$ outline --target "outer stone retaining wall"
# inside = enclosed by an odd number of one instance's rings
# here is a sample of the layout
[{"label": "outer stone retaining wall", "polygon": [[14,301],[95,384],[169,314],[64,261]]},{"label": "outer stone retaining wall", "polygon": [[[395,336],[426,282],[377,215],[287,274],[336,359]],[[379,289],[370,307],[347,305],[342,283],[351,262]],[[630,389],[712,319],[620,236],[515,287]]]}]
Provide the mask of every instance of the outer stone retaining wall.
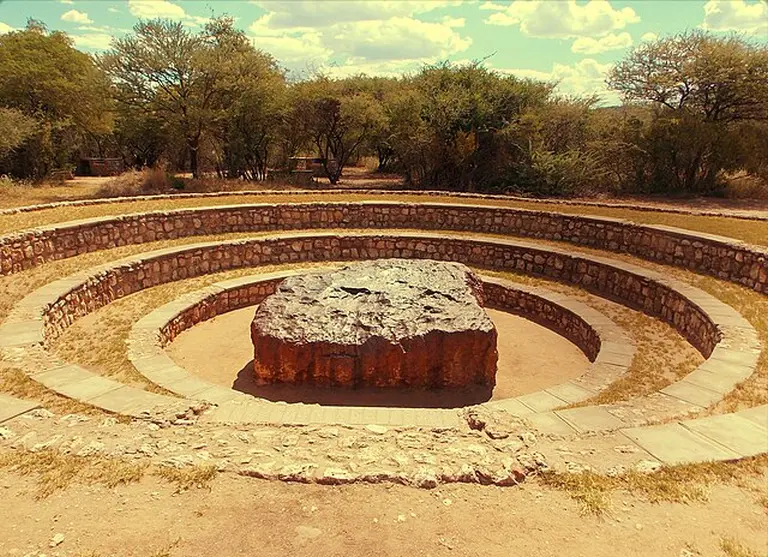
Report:
[{"label": "outer stone retaining wall", "polygon": [[52,288],[69,288],[44,313],[45,336],[52,339],[78,318],[121,297],[146,288],[173,281],[231,269],[264,265],[313,261],[333,261],[384,258],[414,258],[456,261],[472,266],[500,271],[514,271],[551,278],[583,287],[658,317],[671,324],[707,358],[720,339],[720,332],[704,311],[689,300],[676,287],[685,287],[674,280],[667,286],[662,276],[631,265],[590,256],[570,254],[563,250],[501,239],[452,237],[412,233],[384,235],[371,234],[337,235],[326,233],[305,233],[221,243],[198,244],[146,253],[114,265],[110,264],[91,269],[81,283],[51,283]]},{"label": "outer stone retaining wall", "polygon": [[768,293],[768,250],[727,238],[657,225],[641,225],[618,219],[575,215],[501,207],[428,203],[408,204],[393,202],[362,202],[358,203],[300,203],[275,206],[269,204],[224,206],[97,218],[48,226],[0,238],[0,274],[7,275],[50,261],[120,246],[208,234],[324,228],[393,228],[451,230],[512,235],[559,241],[630,254],[650,260],[678,266],[744,285],[759,292]]}]

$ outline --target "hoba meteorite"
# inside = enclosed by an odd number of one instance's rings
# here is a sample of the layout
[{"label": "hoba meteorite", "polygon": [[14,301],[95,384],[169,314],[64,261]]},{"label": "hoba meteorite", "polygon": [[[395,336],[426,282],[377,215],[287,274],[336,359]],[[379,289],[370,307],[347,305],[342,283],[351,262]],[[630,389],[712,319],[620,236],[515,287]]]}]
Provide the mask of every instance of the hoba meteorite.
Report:
[{"label": "hoba meteorite", "polygon": [[251,325],[255,374],[259,383],[285,383],[320,386],[370,387],[451,388],[494,385],[498,355],[496,329],[483,308],[484,300],[481,280],[463,264],[427,260],[385,259],[351,264],[330,272],[304,274],[287,278],[258,307]]}]

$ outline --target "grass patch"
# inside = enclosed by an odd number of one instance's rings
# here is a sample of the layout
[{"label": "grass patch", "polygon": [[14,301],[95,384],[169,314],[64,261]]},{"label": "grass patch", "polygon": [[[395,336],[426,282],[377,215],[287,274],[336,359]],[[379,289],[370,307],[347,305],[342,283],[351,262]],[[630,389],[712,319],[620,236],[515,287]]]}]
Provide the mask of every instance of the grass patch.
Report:
[{"label": "grass patch", "polygon": [[720,543],[720,548],[727,557],[764,557],[768,554],[765,553],[761,555],[732,538],[721,538]]},{"label": "grass patch", "polygon": [[[554,290],[566,293],[599,309],[627,328],[628,332],[637,340],[637,354],[628,374],[588,403],[602,403],[613,402],[652,392],[689,373],[701,360],[696,351],[670,327],[657,320],[567,285],[541,279],[507,273],[488,273],[529,284],[543,284]],[[128,246],[89,254],[51,263],[0,279],[0,314],[6,313],[23,296],[48,282],[82,269],[120,258],[151,250],[184,245],[191,239],[181,239]],[[760,334],[764,346],[768,347],[768,298],[746,288],[679,269],[667,267],[619,254],[609,254],[613,258],[651,268],[693,284],[722,299],[752,322]],[[730,411],[768,402],[768,351],[764,351],[759,362],[757,372],[725,397],[724,401],[713,408],[715,412]],[[194,241],[219,241],[258,236],[269,233],[242,233],[196,237]],[[84,365],[100,365],[96,352],[85,354]],[[603,251],[570,247],[577,252],[605,255]],[[119,365],[124,370],[132,369],[125,359],[119,364],[112,359],[110,365]],[[255,273],[265,268],[240,269],[245,274]],[[562,247],[563,243],[541,242]],[[144,379],[134,375],[133,379],[140,383]],[[170,289],[179,287],[176,282]]]},{"label": "grass patch", "polygon": [[653,503],[667,502],[688,503],[708,500],[708,486],[717,483],[728,483],[748,488],[746,480],[764,474],[768,469],[768,454],[735,462],[715,462],[663,467],[657,472],[647,474],[631,471],[612,477],[586,471],[575,474],[552,472],[541,474],[540,481],[546,486],[564,491],[581,505],[581,513],[599,516],[609,512],[611,505],[611,494],[616,491],[624,491]]},{"label": "grass patch", "polygon": [[[74,484],[89,485],[96,484],[111,488],[139,482],[151,468],[150,462],[132,462],[119,458],[95,457],[84,457],[62,453],[54,449],[46,449],[37,452],[17,450],[0,453],[0,469],[5,469],[23,476],[33,477],[37,483],[36,498],[43,499]],[[210,483],[219,474],[215,466],[199,465],[180,468],[154,467],[154,474],[175,486],[177,493],[194,488],[210,488]]]},{"label": "grass patch", "polygon": [[140,481],[149,465],[129,462],[119,459],[84,457],[63,454],[51,449],[37,452],[15,451],[0,454],[0,466],[23,476],[34,476],[37,481],[36,498],[42,499],[75,483],[90,485],[97,484],[111,488]]},{"label": "grass patch", "polygon": [[39,402],[47,409],[55,413],[66,414],[73,413],[91,415],[104,415],[104,412],[94,407],[54,393],[39,383],[32,380],[21,370],[8,367],[0,361],[0,391],[20,398]]},{"label": "grass patch", "polygon": [[160,194],[165,193],[171,189],[171,179],[173,178],[160,168],[145,168],[141,170],[130,170],[118,176],[113,177],[103,183],[95,193],[94,198],[105,198]]},{"label": "grass patch", "polygon": [[210,485],[213,480],[217,476],[218,472],[216,467],[211,465],[198,465],[179,468],[163,467],[157,468],[156,475],[175,485],[177,492],[182,492],[193,488],[204,489],[210,489]]}]

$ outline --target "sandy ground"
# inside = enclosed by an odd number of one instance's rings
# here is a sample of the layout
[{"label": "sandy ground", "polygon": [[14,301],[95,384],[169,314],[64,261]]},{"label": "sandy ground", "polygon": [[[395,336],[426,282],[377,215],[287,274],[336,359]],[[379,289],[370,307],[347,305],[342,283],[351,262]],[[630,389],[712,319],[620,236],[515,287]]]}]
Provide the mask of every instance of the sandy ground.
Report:
[{"label": "sandy ground", "polygon": [[[252,379],[252,349],[249,326],[256,307],[249,307],[225,314],[200,324],[181,334],[168,348],[170,355],[182,367],[212,382],[275,400],[314,402],[330,404],[351,404],[421,406],[458,406],[488,400],[488,393],[474,392],[448,393],[421,392],[417,393],[398,393],[369,389],[352,391],[255,385]],[[495,310],[486,310],[497,328],[499,357],[496,386],[492,394],[491,399],[508,398],[551,386],[583,374],[589,366],[589,361],[575,345],[550,330],[522,318]]]},{"label": "sandy ground", "polygon": [[[722,537],[737,540],[762,556],[768,548],[768,520],[751,495],[734,487],[718,486],[712,489],[709,502],[688,505],[674,503],[650,504],[620,493],[614,494],[612,512],[604,518],[580,515],[577,504],[562,493],[531,483],[515,488],[451,485],[428,491],[393,485],[319,486],[262,481],[227,475],[218,476],[209,491],[197,489],[177,495],[169,484],[148,477],[138,484],[112,489],[77,485],[38,502],[30,494],[32,481],[0,472],[0,492],[6,504],[0,505],[0,555],[32,555],[142,557],[167,556],[363,556],[392,557],[410,556],[645,557],[723,557],[719,545]],[[64,542],[52,550],[48,544],[55,534],[64,534]]]}]

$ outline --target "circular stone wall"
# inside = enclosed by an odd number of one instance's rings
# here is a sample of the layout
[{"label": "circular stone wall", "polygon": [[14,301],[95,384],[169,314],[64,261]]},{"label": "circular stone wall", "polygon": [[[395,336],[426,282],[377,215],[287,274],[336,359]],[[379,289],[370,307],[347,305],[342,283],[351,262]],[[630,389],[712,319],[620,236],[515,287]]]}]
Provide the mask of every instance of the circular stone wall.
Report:
[{"label": "circular stone wall", "polygon": [[482,282],[463,264],[426,260],[385,259],[351,264],[334,271],[289,277],[279,285],[275,293],[261,303],[250,326],[254,350],[254,371],[259,382],[327,386],[364,387],[458,388],[481,385],[494,386],[498,355],[496,347],[496,329],[483,308]]}]

